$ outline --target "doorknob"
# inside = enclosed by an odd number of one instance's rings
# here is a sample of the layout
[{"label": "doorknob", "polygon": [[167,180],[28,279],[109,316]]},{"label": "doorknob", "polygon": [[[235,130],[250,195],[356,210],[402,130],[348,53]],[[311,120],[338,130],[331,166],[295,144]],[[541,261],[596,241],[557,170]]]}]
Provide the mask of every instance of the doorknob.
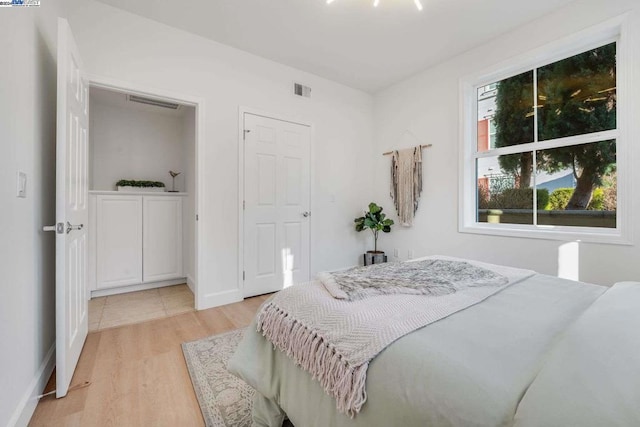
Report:
[{"label": "doorknob", "polygon": [[67,225],[66,232],[68,234],[73,230],[82,230],[84,226],[84,224],[75,225],[69,224],[71,223],[67,221]]},{"label": "doorknob", "polygon": [[64,233],[64,224],[62,223],[58,223],[55,225],[48,226],[44,226],[43,225],[42,230],[46,232],[52,232],[50,231],[56,232],[60,234]]},{"label": "doorknob", "polygon": [[305,218],[310,216],[311,214],[311,212],[305,211],[307,212],[303,212],[302,214],[303,218],[304,216]]}]

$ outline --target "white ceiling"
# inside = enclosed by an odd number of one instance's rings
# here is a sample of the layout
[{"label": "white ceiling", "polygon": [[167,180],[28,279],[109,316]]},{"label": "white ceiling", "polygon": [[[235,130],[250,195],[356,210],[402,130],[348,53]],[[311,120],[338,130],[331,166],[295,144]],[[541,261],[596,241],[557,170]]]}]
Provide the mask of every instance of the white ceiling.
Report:
[{"label": "white ceiling", "polygon": [[488,41],[525,23],[540,17],[572,0],[422,0],[424,11],[418,12],[412,0],[381,0],[378,8],[372,8],[372,0],[336,0],[328,6],[325,0],[200,0],[178,1],[156,0],[99,0],[105,3],[128,11],[338,82],[370,92],[375,92],[420,71]]}]

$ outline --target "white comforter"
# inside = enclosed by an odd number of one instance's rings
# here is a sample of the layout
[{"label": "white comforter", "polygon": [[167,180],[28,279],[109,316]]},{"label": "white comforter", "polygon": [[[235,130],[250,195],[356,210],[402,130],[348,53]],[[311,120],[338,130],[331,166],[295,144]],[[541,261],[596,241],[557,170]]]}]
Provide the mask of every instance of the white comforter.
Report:
[{"label": "white comforter", "polygon": [[570,426],[591,427],[627,427],[640,426],[640,282],[628,282],[617,284],[600,297],[563,335],[561,340],[544,360],[544,365],[520,403],[516,416],[516,427]]},{"label": "white comforter", "polygon": [[605,292],[606,288],[542,275],[535,275],[506,289],[482,302],[405,336],[380,353],[370,364],[367,381],[368,400],[354,420],[336,411],[334,401],[309,374],[296,367],[293,361],[277,350],[255,330],[255,325],[251,326],[229,365],[230,369],[259,391],[253,418],[258,426],[280,426],[285,412],[296,427],[455,426],[511,426],[520,401],[564,331]]}]

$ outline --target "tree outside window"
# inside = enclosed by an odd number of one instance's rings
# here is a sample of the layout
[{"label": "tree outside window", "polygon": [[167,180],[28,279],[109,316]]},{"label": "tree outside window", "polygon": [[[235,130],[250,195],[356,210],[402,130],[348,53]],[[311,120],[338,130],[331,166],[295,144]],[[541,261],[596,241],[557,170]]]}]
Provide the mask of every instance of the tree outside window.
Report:
[{"label": "tree outside window", "polygon": [[[615,228],[617,204],[616,139],[606,137],[617,127],[616,42],[598,47],[479,88],[477,93],[478,117],[478,141],[476,155],[476,167],[478,198],[478,221],[483,222],[486,209],[499,209],[503,211],[501,222],[526,224],[578,226]],[[603,140],[594,140],[595,134],[604,134]]]}]

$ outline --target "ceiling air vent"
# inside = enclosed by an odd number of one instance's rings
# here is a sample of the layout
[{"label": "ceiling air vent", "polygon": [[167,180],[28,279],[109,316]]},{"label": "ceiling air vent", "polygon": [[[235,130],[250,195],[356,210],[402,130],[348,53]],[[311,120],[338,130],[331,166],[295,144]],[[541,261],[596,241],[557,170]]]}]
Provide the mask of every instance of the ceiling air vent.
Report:
[{"label": "ceiling air vent", "polygon": [[176,110],[180,107],[180,104],[164,101],[156,99],[148,98],[135,95],[129,95],[127,99],[131,102],[135,102],[169,109]]},{"label": "ceiling air vent", "polygon": [[311,96],[311,88],[308,86],[303,85],[298,83],[294,83],[294,94],[300,96],[310,98]]}]

